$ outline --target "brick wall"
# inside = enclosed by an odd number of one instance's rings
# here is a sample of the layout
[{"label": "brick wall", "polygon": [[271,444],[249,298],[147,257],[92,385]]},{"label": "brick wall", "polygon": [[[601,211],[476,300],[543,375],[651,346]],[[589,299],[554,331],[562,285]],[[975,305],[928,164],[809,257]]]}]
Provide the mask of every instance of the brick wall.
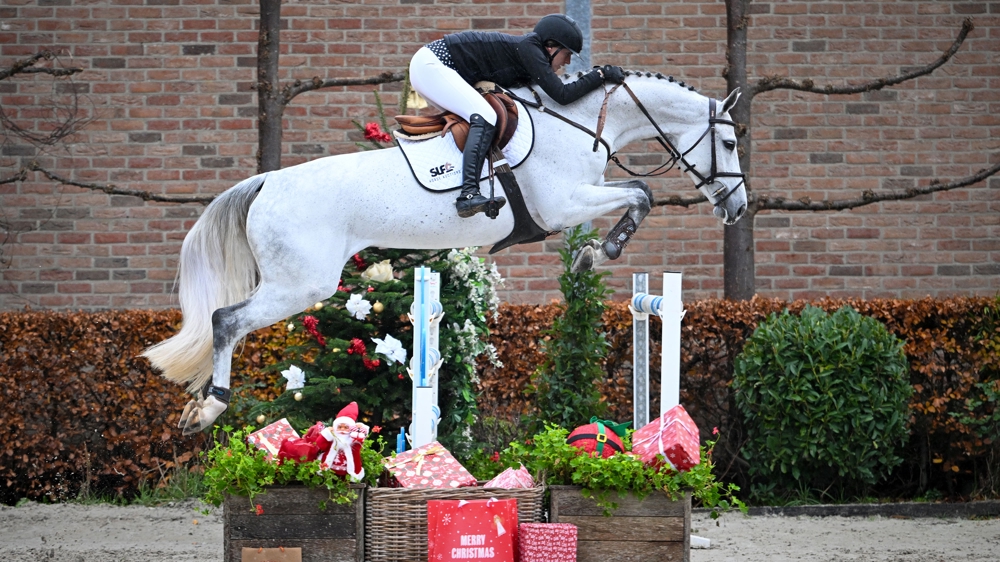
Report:
[{"label": "brick wall", "polygon": [[[954,60],[930,76],[867,95],[828,97],[785,91],[763,94],[754,101],[752,187],[757,193],[817,199],[855,197],[864,189],[898,189],[971,175],[1000,157],[1000,2],[898,1],[754,2],[750,25],[750,76],[781,75],[835,84],[854,83],[899,73],[933,61],[953,40],[965,16],[974,15],[977,27]],[[171,194],[215,194],[254,173],[256,145],[255,55],[257,3],[251,0],[6,0],[0,10],[0,65],[47,48],[62,51],[61,63],[86,69],[68,81],[25,75],[0,82],[0,105],[20,125],[39,129],[49,101],[67,101],[75,91],[91,123],[69,143],[44,151],[11,141],[0,146],[0,179],[30,159],[75,180]],[[839,213],[761,212],[755,223],[758,293],[776,297],[855,296],[993,295],[1000,289],[1000,177],[969,188]],[[0,242],[0,310],[30,306],[53,308],[162,307],[174,305],[171,290],[179,244],[203,207],[159,203],[51,183],[39,174],[24,182],[0,184]],[[420,44],[464,28],[527,31],[541,15],[562,10],[562,3],[371,0],[342,3],[318,1],[285,1],[281,59],[283,80],[365,76],[403,68]],[[679,77],[711,96],[724,97],[725,7],[723,1],[615,2],[592,0],[593,62],[660,71]],[[722,230],[706,204],[693,209],[655,208],[608,281],[624,298],[633,271],[682,270],[687,299],[722,296]],[[283,165],[356,150],[352,118],[363,121],[375,113],[371,86],[317,91],[297,97],[287,110]],[[558,297],[558,239],[501,252],[495,258],[508,282],[504,298],[512,302],[542,302]],[[650,182],[657,196],[691,192],[690,181],[675,174]],[[656,165],[660,158],[639,145],[627,158],[629,165]],[[397,104],[398,84],[379,88],[388,108]],[[617,214],[593,223],[606,230]]]}]

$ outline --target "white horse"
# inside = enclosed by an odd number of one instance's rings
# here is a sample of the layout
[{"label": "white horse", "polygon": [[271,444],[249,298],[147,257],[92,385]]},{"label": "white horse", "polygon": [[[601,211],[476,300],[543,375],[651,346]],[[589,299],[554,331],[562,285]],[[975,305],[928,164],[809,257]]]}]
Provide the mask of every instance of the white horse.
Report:
[{"label": "white horse", "polygon": [[[424,190],[415,180],[398,147],[328,157],[248,178],[221,194],[207,208],[182,243],[178,277],[183,326],[176,335],[146,350],[143,355],[170,380],[186,384],[195,397],[186,407],[179,424],[187,435],[207,428],[228,407],[232,355],[235,344],[250,332],[276,323],[335,293],[344,266],[351,256],[367,247],[442,249],[494,244],[511,233],[514,222],[509,204],[492,220],[481,214],[469,219],[456,216],[453,193]],[[577,268],[590,268],[617,256],[651,208],[652,193],[643,181],[604,182],[604,173],[610,157],[606,149],[593,150],[595,137],[547,113],[549,108],[576,123],[595,127],[606,93],[600,89],[565,107],[543,96],[544,110],[529,109],[536,130],[533,152],[514,173],[532,218],[542,229],[555,232],[626,207],[628,211],[604,243],[592,242],[577,259]],[[715,214],[727,224],[735,223],[746,210],[747,198],[736,149],[737,137],[728,113],[739,97],[737,90],[718,103],[679,83],[661,76],[629,72],[626,84],[608,97],[606,121],[601,136],[611,153],[640,139],[658,139],[715,208]],[[521,87],[512,92],[529,101],[535,93]]]}]

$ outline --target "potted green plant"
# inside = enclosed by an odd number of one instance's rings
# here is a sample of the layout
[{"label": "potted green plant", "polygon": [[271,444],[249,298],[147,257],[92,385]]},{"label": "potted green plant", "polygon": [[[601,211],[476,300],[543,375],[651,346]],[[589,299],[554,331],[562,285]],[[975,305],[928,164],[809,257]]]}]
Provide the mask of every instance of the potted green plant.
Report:
[{"label": "potted green plant", "polygon": [[204,502],[224,509],[224,561],[239,562],[243,548],[297,547],[302,549],[302,561],[361,562],[364,558],[364,485],[374,485],[382,470],[383,438],[367,439],[362,446],[362,461],[366,477],[360,482],[352,483],[330,470],[322,470],[319,461],[301,462],[279,462],[269,459],[265,451],[247,443],[246,438],[255,428],[249,427],[235,432],[228,426],[223,428],[224,436],[205,455]]},{"label": "potted green plant", "polygon": [[[686,471],[678,472],[665,463],[657,468],[646,464],[637,456],[622,452],[606,458],[587,454],[567,443],[568,430],[548,424],[544,430],[525,442],[514,442],[500,455],[505,464],[515,466],[521,462],[540,480],[544,481],[550,491],[550,521],[572,523],[578,526],[578,560],[689,560],[692,497],[711,511],[712,518],[717,518],[719,513],[736,507],[745,512],[747,507],[733,494],[740,488],[715,480],[711,457],[714,441],[709,441],[701,449],[700,463]],[[622,439],[626,451],[631,448],[631,431]]]}]

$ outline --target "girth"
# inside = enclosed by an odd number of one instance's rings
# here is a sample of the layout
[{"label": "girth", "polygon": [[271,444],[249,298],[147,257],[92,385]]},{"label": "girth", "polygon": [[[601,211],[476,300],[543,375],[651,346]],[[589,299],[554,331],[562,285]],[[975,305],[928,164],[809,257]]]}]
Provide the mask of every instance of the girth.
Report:
[{"label": "girth", "polygon": [[[443,136],[450,131],[459,150],[464,150],[469,128],[469,123],[457,115],[451,112],[444,112],[429,116],[421,116],[399,115],[394,117],[403,133],[412,136],[417,136],[438,133]],[[500,149],[506,146],[516,131],[518,122],[518,110],[514,102],[504,93],[484,92],[483,97],[490,104],[497,116],[496,130],[498,134],[494,137],[493,147]]]}]

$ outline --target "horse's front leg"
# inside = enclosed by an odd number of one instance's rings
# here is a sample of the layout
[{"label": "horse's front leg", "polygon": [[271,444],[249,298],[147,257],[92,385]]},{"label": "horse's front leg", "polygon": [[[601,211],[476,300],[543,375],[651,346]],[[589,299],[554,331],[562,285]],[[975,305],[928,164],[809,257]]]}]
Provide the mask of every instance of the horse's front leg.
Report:
[{"label": "horse's front leg", "polygon": [[647,216],[651,209],[653,200],[653,195],[647,184],[639,180],[630,180],[619,182],[609,182],[604,185],[610,187],[637,190],[637,196],[630,197],[628,208],[625,214],[610,231],[603,242],[594,239],[587,242],[577,255],[571,267],[572,272],[587,271],[609,260],[613,260],[618,258],[636,232],[643,219]]}]

